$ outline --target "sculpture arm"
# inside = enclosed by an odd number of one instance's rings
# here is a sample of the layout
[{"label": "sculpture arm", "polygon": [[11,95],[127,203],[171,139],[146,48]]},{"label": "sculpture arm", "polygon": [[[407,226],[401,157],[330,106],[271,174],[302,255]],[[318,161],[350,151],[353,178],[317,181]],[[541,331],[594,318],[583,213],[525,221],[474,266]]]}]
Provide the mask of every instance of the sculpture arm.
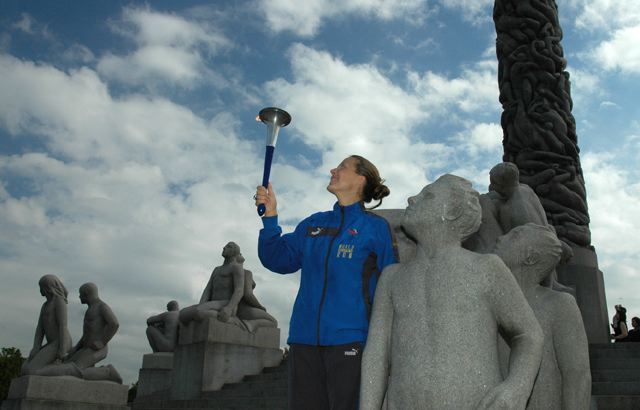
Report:
[{"label": "sculpture arm", "polygon": [[232,295],[227,305],[222,308],[218,314],[218,318],[224,322],[228,321],[231,316],[236,316],[238,304],[242,298],[244,294],[244,271],[241,265],[234,264],[233,273],[233,285],[234,287]]},{"label": "sculpture arm", "polygon": [[391,287],[394,277],[399,265],[389,265],[383,272],[377,288],[376,297],[374,302],[367,340],[362,359],[362,371],[360,391],[360,410],[381,410],[386,393],[390,366],[391,333],[393,324],[393,305],[391,295]]},{"label": "sculpture arm", "polygon": [[553,338],[554,349],[562,379],[562,409],[584,409],[589,408],[591,387],[591,375],[590,371],[588,343],[580,311],[572,296],[558,292],[557,294],[559,303],[552,309],[560,315],[553,323],[553,334],[559,336]]},{"label": "sculpture arm", "polygon": [[159,323],[164,323],[166,312],[163,312],[163,313],[149,317],[146,322],[148,326],[153,326]]},{"label": "sculpture arm", "polygon": [[119,323],[116,316],[111,309],[106,303],[102,302],[100,309],[100,313],[105,323],[105,326],[102,332],[102,338],[98,340],[92,342],[94,350],[98,350],[104,348],[113,337],[117,331],[119,327]]},{"label": "sculpture arm", "polygon": [[64,300],[59,297],[55,297],[55,311],[56,319],[58,326],[58,344],[57,359],[62,360],[66,353],[66,349],[70,346],[64,340],[68,332],[67,327],[67,306]]},{"label": "sculpture arm", "polygon": [[44,310],[44,306],[43,304],[37,323],[35,333],[33,346],[31,351],[29,355],[30,360],[41,348],[44,337],[44,330],[42,322],[43,318],[42,317]]},{"label": "sculpture arm", "polygon": [[498,325],[511,349],[508,374],[504,381],[489,391],[481,401],[477,409],[525,408],[539,369],[543,350],[544,336],[536,318],[511,272],[497,256],[489,255],[489,268],[493,274],[489,282],[488,299],[497,320]]}]

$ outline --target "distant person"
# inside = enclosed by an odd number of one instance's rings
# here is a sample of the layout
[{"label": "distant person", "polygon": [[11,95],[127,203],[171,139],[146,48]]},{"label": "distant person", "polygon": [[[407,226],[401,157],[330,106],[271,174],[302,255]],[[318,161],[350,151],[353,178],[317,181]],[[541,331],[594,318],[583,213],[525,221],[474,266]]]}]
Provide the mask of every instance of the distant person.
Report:
[{"label": "distant person", "polygon": [[167,303],[167,311],[157,315],[152,316],[147,319],[147,323],[148,327],[146,331],[147,337],[151,347],[154,353],[159,352],[174,352],[178,339],[179,306],[177,301],[173,300]]},{"label": "distant person", "polygon": [[617,312],[613,315],[611,326],[613,330],[614,334],[611,334],[611,338],[616,342],[620,341],[628,336],[628,329],[626,321],[626,309],[620,304],[614,306],[616,311]]},{"label": "distant person", "polygon": [[632,342],[640,342],[640,318],[636,317],[631,318],[631,323],[633,328],[632,329],[628,331],[628,336],[625,340],[625,341]]}]

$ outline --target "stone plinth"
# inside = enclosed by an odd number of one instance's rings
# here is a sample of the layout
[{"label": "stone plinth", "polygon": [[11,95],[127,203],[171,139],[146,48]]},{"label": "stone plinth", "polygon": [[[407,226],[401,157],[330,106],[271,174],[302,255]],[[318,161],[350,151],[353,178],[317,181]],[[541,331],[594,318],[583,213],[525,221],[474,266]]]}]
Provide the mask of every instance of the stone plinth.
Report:
[{"label": "stone plinth", "polygon": [[608,343],[610,329],[606,309],[606,298],[602,273],[599,269],[595,250],[582,247],[571,247],[575,255],[565,264],[558,265],[557,271],[559,282],[574,289],[577,301],[580,308],[589,343]]},{"label": "stone plinth", "polygon": [[146,396],[168,390],[171,386],[174,353],[159,352],[159,353],[144,354],[143,358],[142,367],[139,372],[138,387],[136,397]]},{"label": "stone plinth", "polygon": [[23,376],[12,380],[9,391],[7,400],[2,402],[2,410],[98,410],[128,410],[127,403],[128,386],[108,381],[89,381],[67,376]]},{"label": "stone plinth", "polygon": [[214,318],[200,323],[192,322],[187,326],[180,326],[179,343],[174,354],[172,381],[169,397],[173,400],[186,400],[199,398],[203,392],[219,390],[224,384],[239,382],[245,376],[259,374],[263,368],[276,366],[282,361],[282,352],[279,348],[280,332],[279,328],[258,328],[255,333],[250,333],[236,325],[220,322]]}]

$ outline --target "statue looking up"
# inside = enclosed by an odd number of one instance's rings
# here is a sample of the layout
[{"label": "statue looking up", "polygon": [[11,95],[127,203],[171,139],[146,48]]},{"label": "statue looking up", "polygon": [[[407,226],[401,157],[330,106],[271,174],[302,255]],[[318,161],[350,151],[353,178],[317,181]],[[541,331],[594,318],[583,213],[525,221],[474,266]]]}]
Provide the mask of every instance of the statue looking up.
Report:
[{"label": "statue looking up", "polygon": [[[59,278],[54,275],[43,275],[39,281],[40,294],[47,299],[42,306],[36,328],[33,347],[27,359],[22,368],[22,374],[29,374],[36,370],[53,363],[60,363],[71,347],[71,337],[67,327],[67,290]],[[47,342],[44,346],[42,344],[44,337]]]},{"label": "statue looking up", "polygon": [[[383,271],[376,293],[368,338],[362,362],[361,409],[381,409],[385,400],[389,409],[415,409],[419,408],[450,409],[524,409],[539,367],[543,343],[542,332],[532,311],[512,275],[502,261],[495,255],[474,253],[461,247],[461,242],[477,230],[480,224],[481,212],[477,193],[468,181],[452,175],[444,175],[409,200],[402,226],[417,243],[416,257],[408,262],[389,266]],[[500,369],[498,349],[498,333],[504,335],[511,347],[508,375],[503,379]]]},{"label": "statue looking up", "polygon": [[515,228],[498,240],[496,252],[509,268],[520,285],[543,330],[545,343],[540,369],[527,408],[538,409],[576,410],[590,408],[591,380],[588,343],[580,311],[574,298],[566,293],[554,291],[540,284],[552,274],[562,255],[562,246],[552,227],[529,224]]},{"label": "statue looking up", "polygon": [[146,332],[147,337],[153,352],[174,352],[178,339],[179,306],[177,301],[173,300],[167,303],[167,311],[157,315],[149,317],[146,322],[148,326]]},{"label": "statue looking up", "polygon": [[251,271],[244,269],[243,265],[244,259],[237,244],[230,241],[223,249],[222,255],[224,259],[223,265],[216,267],[213,271],[202,295],[199,304],[187,307],[181,311],[179,315],[180,321],[185,325],[192,321],[201,321],[207,317],[213,317],[221,321],[235,324],[250,332],[254,332],[259,327],[277,327],[277,322],[258,301],[253,293],[255,285]]}]

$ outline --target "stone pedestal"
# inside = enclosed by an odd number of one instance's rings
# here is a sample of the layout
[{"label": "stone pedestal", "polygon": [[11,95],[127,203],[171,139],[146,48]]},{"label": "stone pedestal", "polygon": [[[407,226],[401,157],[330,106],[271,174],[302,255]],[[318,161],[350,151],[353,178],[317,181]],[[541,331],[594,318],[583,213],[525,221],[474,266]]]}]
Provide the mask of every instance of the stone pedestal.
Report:
[{"label": "stone pedestal", "polygon": [[139,372],[138,386],[136,397],[146,396],[170,390],[172,379],[172,374],[174,355],[173,353],[160,352],[158,353],[145,354],[143,357],[142,367]]},{"label": "stone pedestal", "polygon": [[12,380],[7,399],[2,402],[1,410],[128,410],[127,403],[128,386],[108,381],[89,381],[67,376],[23,376]]},{"label": "stone pedestal", "polygon": [[599,269],[595,250],[582,247],[571,247],[575,255],[565,264],[559,265],[557,269],[559,282],[574,289],[578,305],[582,315],[589,343],[609,343],[609,320],[607,316],[606,303],[603,275]]},{"label": "stone pedestal", "polygon": [[212,319],[199,323],[193,322],[186,326],[180,326],[179,343],[174,354],[172,382],[169,396],[173,400],[187,400],[199,398],[203,392],[219,390],[224,384],[239,382],[245,376],[259,374],[263,368],[276,366],[282,361],[282,352],[279,348],[280,332],[279,328],[258,328],[255,333],[250,333],[236,325],[221,322],[216,319]]}]

